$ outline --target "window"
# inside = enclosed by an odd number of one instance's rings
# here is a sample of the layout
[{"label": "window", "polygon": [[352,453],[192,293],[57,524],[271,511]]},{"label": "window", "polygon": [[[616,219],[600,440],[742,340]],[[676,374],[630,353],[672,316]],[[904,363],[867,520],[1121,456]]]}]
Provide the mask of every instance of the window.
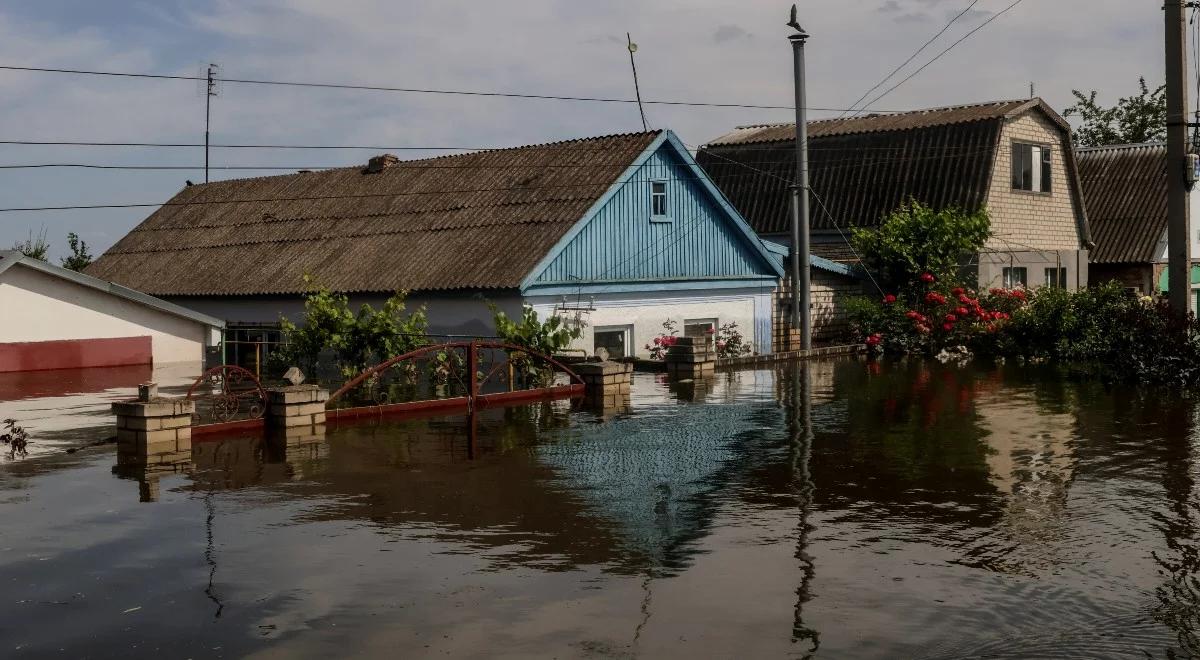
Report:
[{"label": "window", "polygon": [[1003,287],[1009,289],[1027,286],[1027,269],[1024,267],[1005,267],[1003,270]]},{"label": "window", "polygon": [[712,319],[684,320],[684,336],[704,340],[707,342],[711,341],[717,327],[717,319]]},{"label": "window", "polygon": [[1067,272],[1066,268],[1045,268],[1045,285],[1048,287],[1064,289],[1067,288]]},{"label": "window", "polygon": [[655,218],[664,218],[668,215],[667,210],[667,189],[666,182],[662,181],[653,181],[651,184],[651,215]]},{"label": "window", "polygon": [[1018,143],[1013,143],[1012,150],[1012,189],[1032,192],[1051,193],[1052,165],[1051,150],[1049,146]]},{"label": "window", "polygon": [[607,351],[609,359],[619,359],[630,356],[629,348],[629,342],[632,326],[620,326],[618,327],[597,327],[594,332],[594,353],[598,353],[602,348]]}]

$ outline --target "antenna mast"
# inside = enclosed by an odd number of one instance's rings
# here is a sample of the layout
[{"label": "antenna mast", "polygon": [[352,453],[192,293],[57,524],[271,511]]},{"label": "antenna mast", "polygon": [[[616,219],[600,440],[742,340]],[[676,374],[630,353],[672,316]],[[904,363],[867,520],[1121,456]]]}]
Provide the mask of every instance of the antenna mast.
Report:
[{"label": "antenna mast", "polygon": [[632,72],[635,85],[635,92],[642,124],[644,132],[649,129],[640,94],[640,89],[634,56],[638,48],[636,44],[632,42],[631,35],[627,31],[627,45],[629,52]]}]

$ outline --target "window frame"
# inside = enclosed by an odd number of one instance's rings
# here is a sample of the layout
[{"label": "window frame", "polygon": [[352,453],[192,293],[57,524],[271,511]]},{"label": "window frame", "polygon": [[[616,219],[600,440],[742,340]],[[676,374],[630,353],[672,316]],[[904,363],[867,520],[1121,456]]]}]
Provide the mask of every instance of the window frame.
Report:
[{"label": "window frame", "polygon": [[1066,267],[1057,266],[1055,267],[1048,267],[1044,268],[1044,285],[1052,288],[1067,289],[1067,281],[1068,275]]},{"label": "window frame", "polygon": [[1014,281],[1013,275],[1019,272],[1021,276],[1019,284],[1021,288],[1028,288],[1028,268],[1025,266],[1003,266],[1001,275],[1003,288],[1008,289],[1013,289],[1017,288],[1017,282]]},{"label": "window frame", "polygon": [[688,337],[687,330],[689,325],[693,326],[708,325],[712,328],[712,333],[706,333],[701,336],[706,342],[711,341],[715,338],[715,334],[720,326],[718,317],[705,317],[707,318],[685,319],[683,323],[683,336]]},{"label": "window frame", "polygon": [[628,325],[598,326],[593,327],[592,346],[593,346],[592,355],[595,355],[599,347],[596,342],[597,335],[603,333],[623,333],[624,355],[615,358],[610,355],[610,359],[620,359],[636,356],[636,351],[633,344],[634,332],[634,325]]},{"label": "window frame", "polygon": [[[1010,186],[1014,193],[1047,196],[1053,196],[1053,180],[1054,150],[1052,144],[1018,140],[1011,140]],[[1026,159],[1022,156],[1028,153],[1028,171],[1023,167]],[[1027,173],[1030,188],[1024,188]]]},{"label": "window frame", "polygon": [[[651,222],[672,222],[672,218],[670,210],[669,187],[665,179],[652,179],[649,181],[650,199],[650,218]],[[662,201],[662,213],[656,213],[656,201],[660,197]],[[657,186],[661,186],[661,194],[655,190]]]}]

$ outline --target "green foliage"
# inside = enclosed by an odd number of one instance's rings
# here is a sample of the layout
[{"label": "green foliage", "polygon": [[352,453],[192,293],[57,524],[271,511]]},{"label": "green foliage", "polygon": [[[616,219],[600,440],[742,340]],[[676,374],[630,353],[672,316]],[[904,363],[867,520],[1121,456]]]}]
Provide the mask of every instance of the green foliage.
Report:
[{"label": "green foliage", "polygon": [[1072,372],[1111,381],[1200,386],[1200,324],[1194,315],[1180,316],[1167,305],[1131,296],[1116,283],[1108,284],[1075,292],[1045,286],[1030,293],[997,289],[976,296],[961,288],[942,294],[934,284],[918,304],[910,306],[904,299],[894,298],[891,302],[862,298],[851,301],[848,307],[856,334],[877,353],[930,356],[962,347],[981,357],[1014,359],[1023,363],[1056,365]]},{"label": "green foliage", "polygon": [[986,210],[968,213],[955,209],[936,210],[912,200],[886,218],[878,229],[855,228],[850,240],[862,259],[863,266],[869,270],[885,290],[902,292],[922,287],[921,277],[929,273],[942,282],[957,282],[963,258],[980,251],[990,235],[990,221]]},{"label": "green foliage", "polygon": [[48,262],[48,255],[50,246],[46,239],[46,231],[44,227],[36,237],[30,230],[29,237],[24,241],[19,241],[13,244],[13,250],[20,252],[25,256]]},{"label": "green foliage", "polygon": [[559,316],[551,316],[544,322],[540,321],[537,312],[529,305],[523,306],[521,319],[517,322],[511,319],[493,303],[489,303],[497,335],[503,342],[515,345],[537,353],[552,355],[569,347],[571,343],[582,335],[582,328],[569,328]]},{"label": "green foliage", "polygon": [[1062,114],[1067,117],[1077,116],[1082,124],[1072,133],[1077,146],[1099,146],[1115,144],[1130,144],[1165,140],[1167,111],[1164,84],[1151,92],[1143,76],[1139,81],[1140,94],[1122,98],[1113,107],[1103,107],[1096,102],[1097,94],[1094,90],[1087,94],[1077,90],[1071,90],[1077,102]]},{"label": "green foliage", "polygon": [[71,252],[70,256],[61,259],[61,265],[65,268],[75,271],[80,272],[92,262],[93,258],[88,249],[86,242],[82,241],[76,233],[70,232],[67,237],[69,248]]},{"label": "green foliage", "polygon": [[746,344],[744,338],[739,329],[739,325],[735,322],[722,324],[715,332],[715,346],[718,358],[730,358],[743,356],[751,352],[751,347]]},{"label": "green foliage", "polygon": [[332,292],[327,287],[321,287],[306,296],[304,323],[298,326],[285,318],[280,321],[284,341],[277,353],[275,367],[297,365],[307,371],[312,371],[322,351],[333,351],[345,377],[354,375],[379,362],[411,351],[424,344],[428,323],[424,306],[406,316],[406,292],[398,292],[378,311],[364,303],[356,314],[351,312],[347,295]]}]

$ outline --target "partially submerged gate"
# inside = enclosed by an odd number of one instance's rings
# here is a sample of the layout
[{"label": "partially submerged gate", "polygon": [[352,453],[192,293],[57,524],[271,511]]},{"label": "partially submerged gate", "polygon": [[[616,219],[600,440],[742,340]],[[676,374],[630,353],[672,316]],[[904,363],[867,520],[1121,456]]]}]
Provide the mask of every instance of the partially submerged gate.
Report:
[{"label": "partially submerged gate", "polygon": [[[328,404],[327,419],[342,419],[400,413],[452,414],[458,412],[472,412],[493,406],[516,405],[533,401],[583,396],[585,388],[583,381],[574,371],[553,358],[512,344],[489,341],[470,341],[426,346],[390,359],[364,371],[331,395]],[[565,374],[566,382],[561,382],[560,373]]]}]

